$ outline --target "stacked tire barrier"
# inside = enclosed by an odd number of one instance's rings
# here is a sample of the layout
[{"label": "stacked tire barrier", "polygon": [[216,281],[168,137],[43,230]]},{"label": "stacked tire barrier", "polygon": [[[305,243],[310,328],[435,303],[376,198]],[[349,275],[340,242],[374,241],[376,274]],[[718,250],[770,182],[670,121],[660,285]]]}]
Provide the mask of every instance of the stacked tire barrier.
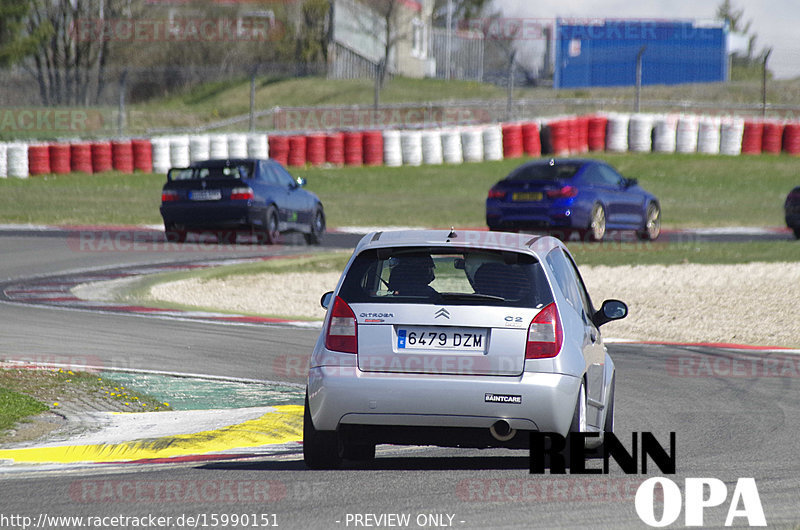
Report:
[{"label": "stacked tire barrier", "polygon": [[800,123],[736,117],[715,118],[683,114],[663,115],[611,113],[580,116],[557,117],[545,120],[423,129],[403,129],[296,132],[292,134],[242,133],[221,133],[130,139],[62,142],[0,143],[0,178],[10,177],[25,178],[31,175],[104,172],[114,170],[122,173],[145,172],[165,173],[170,167],[183,167],[202,160],[232,158],[272,158],[285,166],[385,166],[389,167],[469,163],[545,155],[570,156],[590,151],[722,154],[730,156],[785,153],[800,157]]}]

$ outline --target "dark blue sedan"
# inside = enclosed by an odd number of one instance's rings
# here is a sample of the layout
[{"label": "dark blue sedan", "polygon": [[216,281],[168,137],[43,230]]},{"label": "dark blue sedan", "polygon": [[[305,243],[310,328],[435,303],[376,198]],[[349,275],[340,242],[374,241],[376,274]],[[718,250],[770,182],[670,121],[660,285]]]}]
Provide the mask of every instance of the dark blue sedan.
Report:
[{"label": "dark blue sedan", "polygon": [[188,232],[214,233],[221,238],[223,234],[249,233],[264,245],[277,242],[281,232],[297,231],[303,233],[308,244],[318,244],[325,231],[326,221],[322,203],[316,195],[302,188],[305,183],[304,179],[295,179],[278,163],[273,160],[247,159],[226,159],[197,162],[186,168],[174,168],[169,170],[166,183],[162,190],[162,202],[160,210],[168,240],[184,242]]},{"label": "dark blue sedan", "polygon": [[661,211],[658,199],[638,185],[636,180],[625,178],[604,161],[592,159],[543,159],[526,163],[512,171],[507,177],[497,183],[489,190],[486,202],[486,221],[490,230],[516,231],[547,231],[563,237],[576,232],[597,241],[602,240],[608,230],[634,230],[641,239],[655,240],[660,235]]}]

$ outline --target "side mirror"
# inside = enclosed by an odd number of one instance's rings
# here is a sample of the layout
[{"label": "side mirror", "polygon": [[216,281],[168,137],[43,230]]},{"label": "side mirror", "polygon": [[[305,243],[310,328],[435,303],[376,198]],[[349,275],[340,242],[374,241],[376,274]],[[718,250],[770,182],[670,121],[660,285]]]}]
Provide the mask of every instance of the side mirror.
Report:
[{"label": "side mirror", "polygon": [[306,184],[306,179],[302,177],[297,177],[296,180],[297,186],[300,187],[304,187]]},{"label": "side mirror", "polygon": [[630,179],[626,179],[626,183],[625,184],[626,188],[628,188],[634,186],[638,184],[638,180],[635,178],[628,178]]},{"label": "side mirror", "polygon": [[608,322],[625,318],[628,313],[628,307],[624,302],[612,299],[604,301],[600,309],[593,315],[592,320],[595,326],[599,327]]},{"label": "side mirror", "polygon": [[330,303],[333,296],[333,291],[332,291],[324,293],[320,299],[320,303],[323,308],[328,309]]}]

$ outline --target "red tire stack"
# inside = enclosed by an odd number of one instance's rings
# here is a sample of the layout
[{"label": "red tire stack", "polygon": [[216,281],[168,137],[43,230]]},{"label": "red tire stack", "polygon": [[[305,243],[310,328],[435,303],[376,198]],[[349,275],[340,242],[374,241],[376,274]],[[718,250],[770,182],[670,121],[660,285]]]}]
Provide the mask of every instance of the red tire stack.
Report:
[{"label": "red tire stack", "polygon": [[113,169],[122,173],[132,173],[134,168],[133,151],[131,141],[111,141],[112,155],[112,165]]},{"label": "red tire stack", "polygon": [[363,163],[368,166],[378,166],[383,164],[383,135],[382,131],[376,130],[364,131],[362,138],[362,143]]},{"label": "red tire stack", "polygon": [[579,152],[584,153],[589,151],[588,142],[588,132],[589,116],[582,116],[577,118],[578,136],[578,148]]},{"label": "red tire stack", "polygon": [[745,121],[743,132],[741,152],[744,154],[760,154],[762,149],[762,142],[764,123],[762,122],[750,121]]},{"label": "red tire stack", "polygon": [[113,168],[112,147],[110,142],[93,142],[91,146],[92,165],[94,173],[98,173],[102,172],[111,171]]},{"label": "red tire stack", "polygon": [[601,116],[593,116],[588,118],[587,129],[587,139],[588,149],[591,151],[601,151],[605,150],[606,129],[608,120],[607,117]]},{"label": "red tire stack", "polygon": [[783,124],[778,122],[765,122],[764,125],[762,140],[762,153],[779,154],[781,151],[781,146],[783,131]]},{"label": "red tire stack", "polygon": [[503,152],[504,158],[518,158],[522,156],[523,152],[523,136],[522,125],[519,123],[502,124],[502,130]]},{"label": "red tire stack", "polygon": [[289,136],[289,142],[288,165],[294,167],[300,167],[306,165],[306,137],[302,135]]},{"label": "red tire stack", "polygon": [[326,138],[324,134],[318,133],[316,134],[306,135],[306,157],[308,162],[313,166],[319,166],[325,163],[326,159]]},{"label": "red tire stack", "polygon": [[351,166],[359,166],[363,164],[363,136],[361,132],[355,131],[344,133],[344,160],[346,165]]},{"label": "red tire stack", "polygon": [[521,127],[523,151],[529,156],[541,156],[541,141],[538,123],[532,122],[530,123],[524,123]]},{"label": "red tire stack", "polygon": [[789,154],[794,155],[800,155],[800,123],[796,122],[788,123],[784,126],[783,140],[783,150]]},{"label": "red tire stack", "polygon": [[274,135],[269,137],[269,157],[284,166],[288,166],[289,146],[289,136]]},{"label": "red tire stack", "polygon": [[87,143],[78,143],[70,145],[70,163],[71,171],[76,172],[81,172],[89,174],[93,173],[91,144]]},{"label": "red tire stack", "polygon": [[67,174],[71,172],[70,151],[70,144],[50,144],[49,149],[50,169],[53,174]]},{"label": "red tire stack", "polygon": [[152,173],[152,145],[150,141],[146,139],[135,139],[131,141],[132,147],[134,169],[140,171],[148,173]]},{"label": "red tire stack", "polygon": [[36,175],[47,174],[51,173],[49,149],[48,145],[44,144],[36,144],[28,146],[28,153],[29,175]]},{"label": "red tire stack", "polygon": [[330,133],[325,137],[326,162],[330,164],[339,166],[343,165],[345,160],[344,153],[344,134],[340,132],[336,132],[334,133]]},{"label": "red tire stack", "polygon": [[569,120],[556,120],[549,123],[551,146],[555,155],[565,155],[569,154],[570,148],[570,124]]}]

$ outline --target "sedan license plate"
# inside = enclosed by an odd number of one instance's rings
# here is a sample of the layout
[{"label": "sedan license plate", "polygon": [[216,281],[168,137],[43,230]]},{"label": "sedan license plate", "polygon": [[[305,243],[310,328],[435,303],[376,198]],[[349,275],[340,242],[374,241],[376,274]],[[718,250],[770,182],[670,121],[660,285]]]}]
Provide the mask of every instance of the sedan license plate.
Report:
[{"label": "sedan license plate", "polygon": [[197,201],[207,201],[220,200],[222,196],[221,190],[195,190],[189,192],[189,196],[190,200]]},{"label": "sedan license plate", "polygon": [[512,201],[541,201],[543,197],[543,192],[517,192],[512,194]]},{"label": "sedan license plate", "polygon": [[397,332],[397,350],[454,350],[474,352],[486,352],[487,334],[486,329],[476,328],[432,327],[398,327]]}]

